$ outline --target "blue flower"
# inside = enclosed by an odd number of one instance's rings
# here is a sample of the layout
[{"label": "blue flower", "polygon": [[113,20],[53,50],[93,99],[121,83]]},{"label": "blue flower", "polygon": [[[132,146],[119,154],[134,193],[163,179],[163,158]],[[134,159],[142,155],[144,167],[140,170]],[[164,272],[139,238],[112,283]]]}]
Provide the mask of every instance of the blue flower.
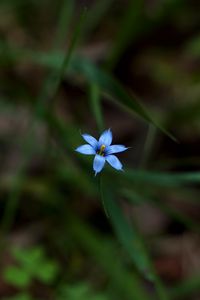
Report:
[{"label": "blue flower", "polygon": [[76,150],[76,151],[82,154],[89,155],[95,155],[93,163],[93,169],[95,172],[95,177],[97,173],[101,172],[104,166],[106,161],[114,168],[118,170],[122,170],[122,165],[118,158],[114,155],[113,154],[117,153],[122,152],[128,149],[128,148],[123,145],[111,145],[112,141],[112,133],[110,129],[103,131],[98,141],[95,138],[88,134],[82,134],[83,139],[89,144],[80,145]]}]

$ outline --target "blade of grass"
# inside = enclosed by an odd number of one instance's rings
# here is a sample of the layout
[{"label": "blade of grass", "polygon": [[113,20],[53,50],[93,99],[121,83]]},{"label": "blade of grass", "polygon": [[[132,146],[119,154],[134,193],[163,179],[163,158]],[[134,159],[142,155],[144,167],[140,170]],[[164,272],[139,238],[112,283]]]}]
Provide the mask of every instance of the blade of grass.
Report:
[{"label": "blade of grass", "polygon": [[127,169],[123,177],[132,182],[138,183],[139,182],[146,184],[149,184],[157,186],[174,187],[180,186],[188,184],[196,184],[200,183],[200,172],[192,172],[172,173],[168,173],[152,171],[138,171]]},{"label": "blade of grass", "polygon": [[[46,102],[48,102],[48,105],[52,103],[52,102],[55,98],[62,79],[64,75],[64,73],[68,67],[71,58],[78,40],[81,30],[83,24],[85,20],[86,13],[85,9],[81,14],[78,22],[76,27],[75,28],[73,36],[67,52],[65,56],[62,57],[62,59],[58,65],[58,68],[54,70],[53,71],[47,78],[46,82],[42,91],[41,95],[39,96],[38,103],[39,108],[41,108],[41,103]],[[63,26],[63,22],[62,21],[59,25]]]},{"label": "blade of grass", "polygon": [[130,0],[130,4],[125,12],[120,24],[117,36],[112,47],[110,56],[108,58],[107,63],[107,67],[112,70],[116,65],[120,59],[124,52],[129,46],[131,44],[139,38],[150,33],[157,28],[168,21],[170,17],[175,15],[179,11],[181,6],[183,6],[186,1],[184,0],[174,0],[166,1],[158,6],[157,12],[156,10],[153,16],[148,16],[145,12],[145,1],[141,0]]},{"label": "blade of grass", "polygon": [[95,1],[92,5],[88,11],[87,17],[87,21],[84,26],[82,33],[82,39],[86,39],[96,28],[100,22],[106,14],[109,9],[114,1],[115,0],[103,0],[99,1]]},{"label": "blade of grass", "polygon": [[145,167],[146,167],[151,154],[154,140],[155,140],[156,130],[155,126],[154,126],[150,124],[149,123],[148,128],[147,137],[144,146],[143,154],[141,159],[139,168],[141,169],[145,169]]},{"label": "blade of grass", "polygon": [[138,232],[135,226],[131,226],[125,217],[122,212],[122,208],[118,204],[116,200],[114,201],[110,191],[102,185],[102,196],[104,199],[102,200],[104,204],[110,220],[117,235],[120,241],[128,253],[134,264],[141,273],[147,278],[154,283],[155,288],[158,296],[160,300],[167,300],[168,296],[163,285],[162,284],[153,267],[151,260],[144,244],[141,237]]},{"label": "blade of grass", "polygon": [[128,109],[129,112],[135,113],[140,117],[149,123],[153,124],[167,135],[173,140],[176,141],[175,137],[159,124],[157,123],[141,102],[135,95],[131,96],[128,93],[119,82],[110,75],[104,71],[97,67],[86,59],[76,57],[76,59],[72,60],[71,69],[72,73],[76,75],[82,74],[89,82],[95,84],[99,87],[100,91],[104,93],[107,97],[107,98],[123,108]]},{"label": "blade of grass", "polygon": [[161,200],[151,196],[145,196],[138,193],[132,190],[127,189],[122,191],[122,195],[126,197],[130,202],[134,204],[137,203],[142,203],[149,202],[158,207],[168,215],[172,218],[181,223],[187,228],[199,233],[200,231],[200,224],[199,224],[189,217],[185,215],[185,214],[178,211]]},{"label": "blade of grass", "polygon": [[95,117],[99,133],[100,132],[102,132],[104,128],[104,123],[103,118],[101,105],[100,100],[101,102],[101,96],[99,88],[96,84],[92,84],[92,82],[89,86],[89,96],[91,108],[94,117]]},{"label": "blade of grass", "polygon": [[54,48],[60,50],[60,49],[63,45],[63,44],[66,40],[67,35],[70,22],[74,12],[75,6],[74,0],[66,1],[67,0],[62,0],[61,8],[60,13],[60,17],[58,18],[58,22],[56,35],[54,41]]},{"label": "blade of grass", "polygon": [[[66,54],[61,62],[59,70],[56,70],[56,75],[51,73],[48,77],[39,96],[38,97],[35,108],[35,118],[41,117],[46,109],[47,99],[49,103],[49,94],[51,97],[55,97],[64,72],[68,66],[70,60],[80,32],[81,26],[84,20],[85,16],[85,10],[81,15],[73,36],[72,41],[68,50]],[[34,120],[27,138],[22,146],[25,158],[23,163],[20,167],[18,171],[18,177],[20,178],[14,186],[6,203],[5,211],[1,223],[1,230],[4,235],[9,229],[12,225],[15,215],[16,210],[18,205],[18,202],[20,195],[21,188],[23,184],[23,179],[25,176],[25,172],[28,161],[31,159],[32,153],[32,133],[34,129],[36,119]],[[63,21],[58,25],[63,27]]]},{"label": "blade of grass", "polygon": [[117,63],[120,57],[124,51],[132,42],[135,37],[139,35],[141,31],[143,26],[144,14],[144,1],[142,0],[129,0],[130,3],[127,8],[123,17],[120,25],[119,26],[117,37],[112,48],[111,53],[109,57],[106,65],[109,69],[113,69]]},{"label": "blade of grass", "polygon": [[113,247],[111,243],[109,243],[101,238],[97,233],[92,231],[88,226],[70,214],[67,219],[69,223],[67,228],[69,228],[75,239],[77,243],[89,253],[97,262],[102,267],[105,272],[114,283],[116,288],[123,297],[130,300],[135,299],[135,300],[150,299],[149,295],[147,296],[138,279],[136,275],[132,272],[130,273],[126,270],[121,262],[119,257],[116,252],[116,247]]},{"label": "blade of grass", "polygon": [[[164,128],[164,127],[157,123],[151,115],[135,95],[131,97],[129,94],[117,80],[107,73],[99,68],[98,68],[87,59],[76,56],[72,59],[68,68],[68,75],[78,76],[78,79],[81,75],[90,83],[95,84],[99,87],[100,91],[106,95],[108,99],[112,100],[117,104],[126,109],[136,114],[148,123],[153,124],[173,140],[177,141],[175,137]],[[63,53],[53,53],[49,54],[38,52],[33,52],[29,50],[25,50],[21,49],[15,50],[11,49],[4,44],[0,48],[2,51],[5,59],[6,55],[9,61],[22,59],[27,61],[31,61],[35,63],[44,65],[53,68],[58,68],[58,67],[63,59]]]}]

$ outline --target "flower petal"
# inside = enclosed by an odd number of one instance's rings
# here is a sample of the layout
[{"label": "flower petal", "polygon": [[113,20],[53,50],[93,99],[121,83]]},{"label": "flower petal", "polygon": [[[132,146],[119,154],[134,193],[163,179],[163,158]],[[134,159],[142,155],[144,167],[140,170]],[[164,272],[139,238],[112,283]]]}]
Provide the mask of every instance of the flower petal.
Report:
[{"label": "flower petal", "polygon": [[95,149],[97,147],[98,143],[96,139],[92,136],[88,134],[82,134],[83,139]]},{"label": "flower petal", "polygon": [[91,145],[85,144],[86,145],[82,145],[77,148],[76,149],[77,152],[87,155],[91,155],[96,154],[96,152]]},{"label": "flower petal", "polygon": [[122,170],[122,165],[118,158],[114,155],[109,155],[106,157],[106,161],[114,168],[118,170]]},{"label": "flower petal", "polygon": [[104,145],[109,146],[111,144],[112,140],[112,133],[110,129],[106,130],[105,130],[101,135],[99,139],[99,143],[100,145]]},{"label": "flower petal", "polygon": [[123,145],[112,145],[108,147],[106,153],[108,155],[115,153],[123,152],[124,151],[128,149],[128,148]]},{"label": "flower petal", "polygon": [[96,175],[96,174],[100,172],[103,168],[105,163],[105,159],[104,157],[97,154],[97,156],[96,154],[93,162],[93,168],[95,172],[95,177]]}]

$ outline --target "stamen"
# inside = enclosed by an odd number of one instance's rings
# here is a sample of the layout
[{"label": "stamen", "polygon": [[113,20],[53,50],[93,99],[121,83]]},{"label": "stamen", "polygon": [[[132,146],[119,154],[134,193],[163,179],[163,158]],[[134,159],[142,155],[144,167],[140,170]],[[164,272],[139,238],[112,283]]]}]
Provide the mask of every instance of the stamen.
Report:
[{"label": "stamen", "polygon": [[104,151],[106,147],[104,144],[102,145],[101,146],[99,151],[99,155],[105,156],[104,155]]}]

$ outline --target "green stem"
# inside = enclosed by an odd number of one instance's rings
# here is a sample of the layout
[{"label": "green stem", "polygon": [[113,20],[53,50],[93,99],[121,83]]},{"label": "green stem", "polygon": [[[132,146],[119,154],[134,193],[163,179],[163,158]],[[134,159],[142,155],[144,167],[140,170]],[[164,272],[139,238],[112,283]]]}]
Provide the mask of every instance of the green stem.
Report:
[{"label": "green stem", "polygon": [[102,132],[104,128],[104,123],[102,111],[101,102],[101,98],[99,86],[95,83],[91,83],[89,86],[89,94],[91,109],[93,114],[96,119],[96,121],[99,133],[100,132]]},{"label": "green stem", "polygon": [[103,192],[103,181],[101,173],[99,176],[99,188],[100,198],[104,209],[105,215],[106,213],[107,218],[109,218],[109,215],[105,205],[104,197]]},{"label": "green stem", "polygon": [[148,128],[146,140],[144,146],[144,148],[142,158],[140,164],[140,169],[145,169],[148,163],[151,153],[153,145],[153,143],[155,139],[156,131],[156,127],[154,125],[150,124],[149,123]]}]

